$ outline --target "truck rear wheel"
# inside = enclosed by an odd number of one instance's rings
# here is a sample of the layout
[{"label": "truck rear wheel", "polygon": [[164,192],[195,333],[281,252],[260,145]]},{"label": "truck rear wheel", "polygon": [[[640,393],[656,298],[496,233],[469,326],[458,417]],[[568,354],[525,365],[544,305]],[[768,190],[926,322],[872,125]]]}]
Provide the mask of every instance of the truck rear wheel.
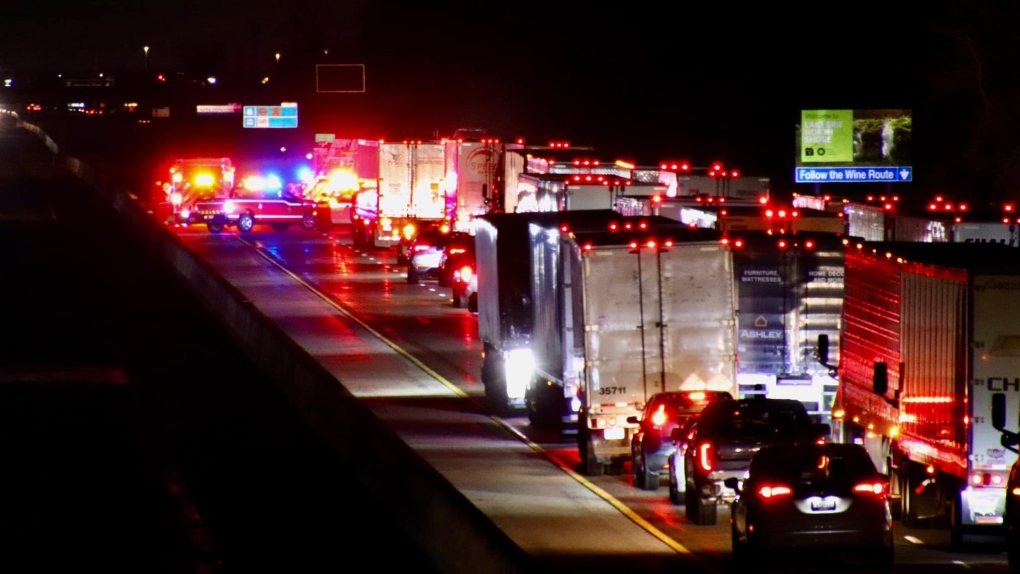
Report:
[{"label": "truck rear wheel", "polygon": [[208,229],[211,233],[215,233],[217,234],[222,232],[224,228],[226,223],[225,219],[221,216],[215,216],[209,221],[208,225]]},{"label": "truck rear wheel", "polygon": [[605,473],[605,468],[603,464],[599,462],[594,452],[594,446],[591,439],[591,434],[584,419],[578,421],[578,448],[580,456],[580,471],[587,476],[600,476]]},{"label": "truck rear wheel", "polygon": [[686,494],[686,512],[688,520],[694,525],[713,526],[717,523],[717,504],[715,500],[703,500],[697,492],[688,490]]},{"label": "truck rear wheel", "polygon": [[242,213],[238,219],[237,225],[239,229],[242,233],[250,233],[253,229],[255,224],[255,220],[252,214],[248,213]]}]

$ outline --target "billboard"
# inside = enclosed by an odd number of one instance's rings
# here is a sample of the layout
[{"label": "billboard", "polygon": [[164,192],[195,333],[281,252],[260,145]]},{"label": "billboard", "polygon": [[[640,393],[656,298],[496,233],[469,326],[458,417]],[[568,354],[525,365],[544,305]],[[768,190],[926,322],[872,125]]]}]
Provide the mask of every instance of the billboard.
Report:
[{"label": "billboard", "polygon": [[796,150],[795,183],[912,182],[912,160],[911,156],[912,124],[911,110],[897,109],[867,110],[801,110],[801,120],[796,129]]}]

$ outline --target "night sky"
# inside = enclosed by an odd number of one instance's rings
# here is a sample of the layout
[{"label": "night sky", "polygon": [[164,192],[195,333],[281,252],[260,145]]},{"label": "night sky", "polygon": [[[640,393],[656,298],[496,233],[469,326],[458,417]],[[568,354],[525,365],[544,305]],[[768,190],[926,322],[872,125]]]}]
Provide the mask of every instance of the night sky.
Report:
[{"label": "night sky", "polygon": [[[0,37],[0,70],[48,70],[82,74],[105,70],[179,70],[228,78],[267,75],[289,79],[294,99],[313,99],[322,110],[316,130],[345,135],[424,139],[462,127],[485,127],[497,134],[542,142],[554,139],[595,146],[601,159],[621,157],[646,165],[677,157],[704,166],[717,159],[748,174],[769,175],[777,185],[791,186],[794,157],[794,130],[801,109],[913,109],[915,187],[958,195],[993,196],[1020,192],[1020,160],[1016,133],[1020,86],[1018,12],[1009,2],[898,0],[841,3],[787,2],[423,2],[212,0],[81,0],[66,2],[7,0],[3,17],[9,23]],[[308,94],[316,63],[364,63],[367,69],[365,94]],[[150,46],[147,62],[142,46]]]}]

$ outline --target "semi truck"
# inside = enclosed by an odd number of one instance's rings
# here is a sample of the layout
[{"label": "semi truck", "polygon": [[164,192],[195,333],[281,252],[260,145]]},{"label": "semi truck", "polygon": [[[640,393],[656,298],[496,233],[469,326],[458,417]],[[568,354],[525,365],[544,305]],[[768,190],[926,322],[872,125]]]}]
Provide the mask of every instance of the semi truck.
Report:
[{"label": "semi truck", "polygon": [[406,245],[420,227],[433,223],[447,221],[452,210],[455,197],[450,191],[446,170],[445,146],[440,143],[401,142],[380,142],[379,146],[377,187],[360,190],[355,196],[352,234],[355,245],[388,248],[401,244]]},{"label": "semi truck", "polygon": [[[732,249],[716,230],[679,228],[670,232],[651,226],[627,231],[577,231],[560,235],[561,297],[563,377],[578,377],[577,441],[582,473],[593,475],[619,470],[631,457],[631,440],[639,425],[635,423],[649,397],[658,392],[692,390],[736,392],[736,296],[734,290]],[[535,348],[549,348],[536,339]]]},{"label": "semi truck", "polygon": [[483,344],[483,360],[481,376],[485,389],[487,408],[494,414],[504,414],[525,409],[525,392],[534,375],[534,360],[532,342],[535,321],[532,286],[532,256],[529,235],[532,223],[543,229],[556,228],[584,218],[578,224],[608,228],[610,222],[622,217],[609,209],[587,212],[549,212],[493,213],[478,217],[475,225],[477,304],[479,338]]},{"label": "semi truck", "polygon": [[742,246],[733,250],[734,274],[739,308],[737,344],[739,363],[736,378],[740,398],[766,397],[798,400],[804,404],[809,414],[819,423],[831,424],[831,410],[838,386],[834,364],[838,364],[838,354],[820,360],[816,343],[822,334],[837,353],[842,320],[844,279],[844,236],[824,233],[787,236],[746,232],[740,235]]},{"label": "semi truck", "polygon": [[523,149],[523,144],[503,142],[497,138],[489,136],[485,130],[462,129],[456,131],[451,139],[444,140],[448,191],[454,198],[453,212],[451,216],[453,230],[473,233],[475,220],[478,216],[499,210],[506,200],[494,201],[494,191],[508,185],[516,189],[516,178],[524,169],[523,155],[512,153]]},{"label": "semi truck", "polygon": [[1008,472],[1017,455],[1001,446],[999,432],[992,425],[990,410],[994,395],[1004,394],[1013,413],[1020,407],[1020,331],[1015,320],[1020,314],[1020,271],[1015,248],[997,244],[888,242],[858,242],[847,250],[845,257],[843,329],[838,369],[839,387],[833,414],[833,430],[836,440],[864,444],[879,469],[890,476],[893,510],[907,526],[941,525],[950,528],[952,542],[957,546],[966,534],[1001,533]]}]

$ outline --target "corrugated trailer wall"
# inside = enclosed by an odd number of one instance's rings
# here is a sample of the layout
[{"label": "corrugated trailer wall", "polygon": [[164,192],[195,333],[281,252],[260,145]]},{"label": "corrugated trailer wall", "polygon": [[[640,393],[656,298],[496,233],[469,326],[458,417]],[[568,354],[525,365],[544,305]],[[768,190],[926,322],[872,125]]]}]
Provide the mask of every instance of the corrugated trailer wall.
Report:
[{"label": "corrugated trailer wall", "polygon": [[890,393],[899,388],[900,338],[900,266],[852,248],[846,251],[844,285],[844,330],[841,342],[840,363],[840,402],[846,411],[847,421],[859,416],[862,427],[874,420],[886,430],[897,424],[898,414],[890,404],[872,392],[875,361],[883,360],[888,364],[889,385]]},{"label": "corrugated trailer wall", "polygon": [[[937,450],[954,452],[965,458],[967,445],[965,422],[968,373],[967,356],[968,341],[967,278],[963,271],[914,264],[902,266],[902,355],[905,361],[900,377],[901,442],[915,461],[930,463],[936,462],[928,452]],[[954,473],[964,477],[965,469],[958,468]]]}]

